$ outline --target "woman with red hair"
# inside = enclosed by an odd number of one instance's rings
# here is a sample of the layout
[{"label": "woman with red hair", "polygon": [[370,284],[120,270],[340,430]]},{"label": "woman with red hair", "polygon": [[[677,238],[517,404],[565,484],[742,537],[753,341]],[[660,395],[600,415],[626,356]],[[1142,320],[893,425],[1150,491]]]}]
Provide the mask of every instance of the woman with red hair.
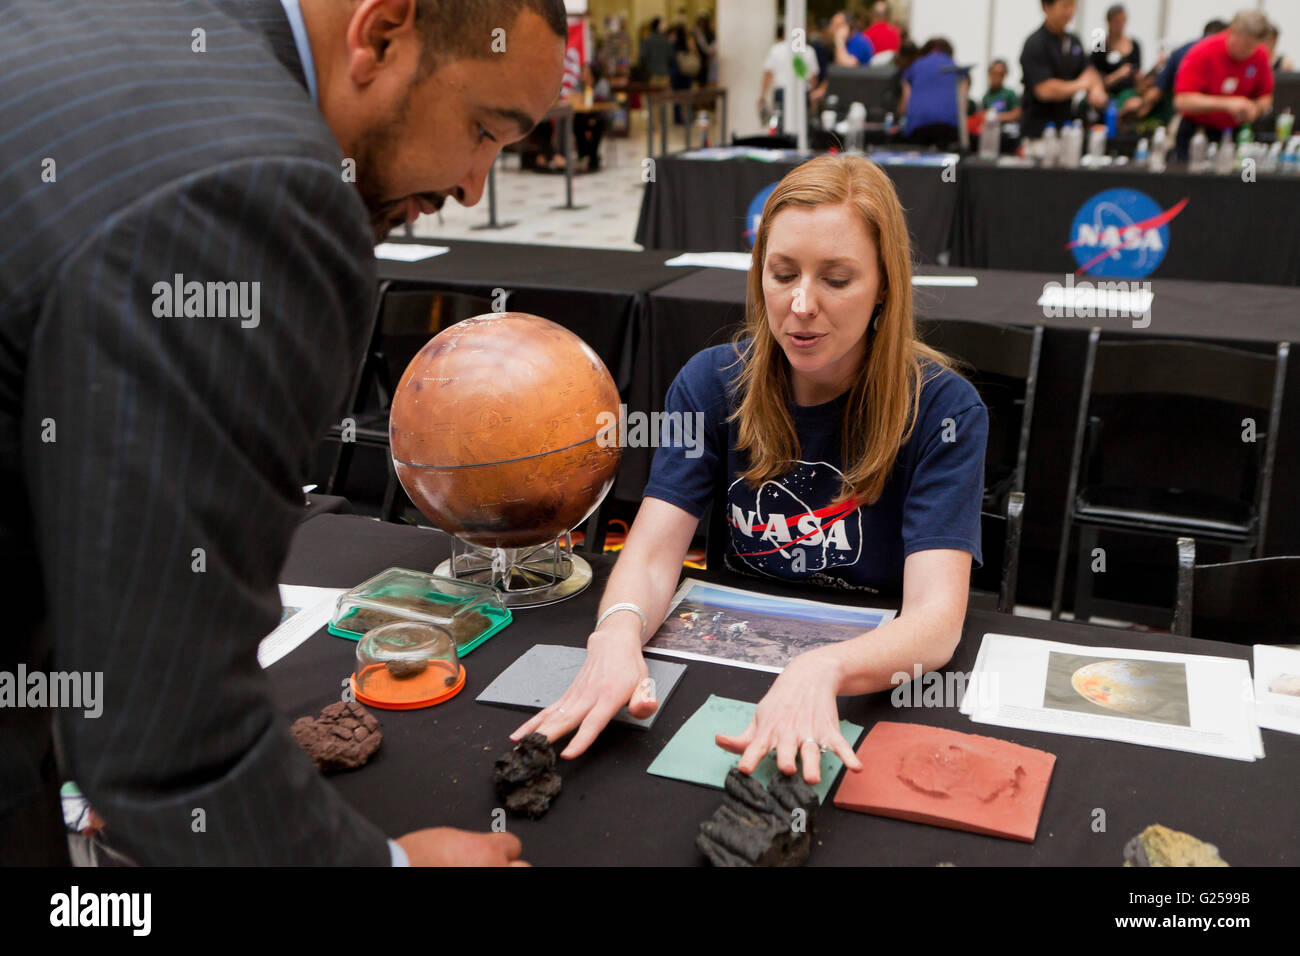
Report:
[{"label": "woman with red hair", "polygon": [[667,411],[703,415],[703,447],[658,449],[644,499],[607,586],[584,666],[562,698],[523,724],[513,736],[539,731],[553,740],[578,729],[562,756],[577,757],[622,706],[643,717],[657,709],[641,648],[664,619],[699,519],[711,503],[727,516],[726,564],[742,573],[874,594],[902,594],[898,617],[855,638],[804,652],[791,660],[759,704],[749,727],[737,737],[717,737],[719,746],[743,755],[738,767],[747,774],[774,748],[781,771],[794,774],[800,756],[806,781],[818,782],[821,750],[832,749],[854,770],[861,766],[840,731],[835,697],[888,690],[895,674],[940,668],[950,660],[962,633],[972,560],[978,561],[987,411],[974,388],[914,334],[909,235],[890,177],[864,157],[821,156],[788,173],[768,198],[757,233],[748,285],[746,328],[737,342],[704,350],[687,362],[668,392]]}]

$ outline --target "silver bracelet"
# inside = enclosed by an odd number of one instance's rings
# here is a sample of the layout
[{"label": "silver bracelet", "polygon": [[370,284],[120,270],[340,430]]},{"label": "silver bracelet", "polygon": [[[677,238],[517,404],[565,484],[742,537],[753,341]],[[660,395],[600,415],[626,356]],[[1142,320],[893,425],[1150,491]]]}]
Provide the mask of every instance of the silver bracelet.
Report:
[{"label": "silver bracelet", "polygon": [[645,613],[635,604],[628,602],[620,602],[609,607],[597,620],[595,630],[599,629],[606,619],[616,612],[625,610],[633,612],[640,618],[641,624],[641,634],[643,635],[648,626],[648,622]]}]

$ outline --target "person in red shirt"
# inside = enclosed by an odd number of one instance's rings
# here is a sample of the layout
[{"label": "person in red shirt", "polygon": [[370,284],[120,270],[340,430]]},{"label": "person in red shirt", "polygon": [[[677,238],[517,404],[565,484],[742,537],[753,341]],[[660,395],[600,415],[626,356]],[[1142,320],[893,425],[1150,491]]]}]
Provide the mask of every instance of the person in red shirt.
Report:
[{"label": "person in red shirt", "polygon": [[890,21],[888,4],[883,0],[878,0],[873,5],[871,11],[871,24],[864,32],[871,42],[876,54],[888,51],[898,51],[901,44],[901,33]]},{"label": "person in red shirt", "polygon": [[1269,25],[1265,16],[1255,9],[1237,13],[1226,31],[1205,38],[1190,49],[1181,63],[1174,83],[1174,107],[1182,116],[1178,138],[1179,156],[1183,157],[1196,127],[1205,127],[1211,136],[1257,120],[1272,109],[1274,81],[1267,50],[1263,44]]}]

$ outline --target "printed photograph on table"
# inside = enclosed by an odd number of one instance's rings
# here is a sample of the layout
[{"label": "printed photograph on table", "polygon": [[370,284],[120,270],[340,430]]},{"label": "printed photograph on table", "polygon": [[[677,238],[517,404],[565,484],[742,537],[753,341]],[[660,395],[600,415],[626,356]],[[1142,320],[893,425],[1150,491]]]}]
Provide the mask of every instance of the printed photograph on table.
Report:
[{"label": "printed photograph on table", "polygon": [[824,645],[847,640],[884,623],[896,616],[894,610],[836,605],[807,600],[776,597],[687,578],[675,594],[664,622],[645,649],[674,657],[706,661],[777,673],[795,656]]},{"label": "printed photograph on table", "polygon": [[1185,663],[1089,657],[1052,652],[1049,656],[1043,703],[1044,707],[1076,712],[1124,717],[1187,727],[1191,726]]}]

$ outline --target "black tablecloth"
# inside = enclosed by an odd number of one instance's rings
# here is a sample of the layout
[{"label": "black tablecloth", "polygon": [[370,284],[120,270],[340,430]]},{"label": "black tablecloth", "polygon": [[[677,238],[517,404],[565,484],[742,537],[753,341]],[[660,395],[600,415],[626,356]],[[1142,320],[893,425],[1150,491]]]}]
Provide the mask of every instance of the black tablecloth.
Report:
[{"label": "black tablecloth", "polygon": [[[818,818],[812,864],[863,865],[1119,865],[1126,840],[1150,824],[1160,823],[1214,843],[1232,865],[1300,863],[1300,807],[1294,793],[1300,737],[1264,730],[1265,761],[1245,763],[1127,744],[978,725],[949,708],[894,708],[887,693],[840,700],[842,717],[869,728],[880,720],[912,722],[993,736],[1052,752],[1058,757],[1035,843],[1027,844],[838,810],[827,799]],[[612,559],[595,560],[597,580],[582,596],[552,607],[517,611],[514,622],[466,658],[467,686],[457,698],[428,710],[377,713],[385,736],[381,749],[366,768],[329,777],[347,801],[393,835],[436,824],[486,831],[493,821],[492,764],[527,713],[474,702],[474,698],[503,669],[535,643],[584,645]],[[651,731],[612,726],[582,758],[562,764],[564,791],[543,821],[510,820],[508,828],[522,839],[525,858],[536,864],[691,864],[703,861],[693,844],[698,825],[720,804],[721,792],[645,773],[650,762],[710,693],[756,702],[770,684],[772,675],[693,661]],[[349,587],[391,565],[430,570],[448,553],[447,538],[437,532],[380,523],[359,517],[327,515],[301,525],[282,578],[288,584]],[[998,632],[1097,646],[1119,645],[1249,658],[1249,648],[971,612],[950,671],[970,671],[983,633]],[[277,704],[286,718],[315,713],[338,698],[339,682],[352,671],[355,644],[320,632],[268,670]],[[810,594],[765,584],[773,594]],[[1104,832],[1094,830],[1098,809],[1104,811]],[[844,600],[840,594],[818,592],[818,600]]]},{"label": "black tablecloth", "polygon": [[[750,247],[745,237],[746,213],[753,198],[765,187],[778,181],[803,161],[764,162],[745,158],[721,160],[694,160],[670,155],[656,157],[655,181],[646,183],[635,241],[648,249],[678,249],[694,251],[747,251]],[[952,183],[942,182],[943,167],[931,166],[884,165],[886,171],[893,180],[908,221],[915,257],[924,262],[935,262],[940,253],[948,249],[958,192]]]},{"label": "black tablecloth", "polygon": [[[1107,333],[1195,339],[1266,347],[1263,343],[1300,342],[1300,310],[1295,289],[1251,284],[1151,279],[1154,297],[1149,328],[1133,329],[1132,319],[1046,317],[1037,302],[1046,283],[1063,281],[1060,275],[926,266],[918,274],[975,276],[979,284],[972,288],[915,287],[914,301],[918,319],[1046,326],[1027,476],[1027,497],[1020,592],[1023,601],[1050,602],[1051,580],[1061,530],[1075,420],[1081,391],[1088,330],[1095,325]],[[746,272],[711,268],[699,270],[649,294],[649,352],[638,380],[649,388],[638,400],[647,407],[660,409],[669,384],[685,362],[701,349],[727,340],[743,321]],[[1300,486],[1300,432],[1285,423],[1300,421],[1300,362],[1290,361],[1272,500],[1289,503]],[[1300,554],[1300,510],[1284,504],[1272,508],[1266,546],[1270,554]]]},{"label": "black tablecloth", "polygon": [[[379,277],[406,286],[418,286],[462,292],[492,300],[496,288],[511,291],[506,308],[547,317],[583,338],[607,365],[624,398],[647,391],[635,378],[646,353],[644,304],[646,293],[675,280],[694,269],[663,265],[674,252],[648,252],[487,242],[430,240],[432,244],[451,246],[449,253],[419,262],[378,261]],[[626,501],[640,500],[641,486],[633,486],[620,476],[613,493]],[[633,449],[626,455],[638,471],[645,472],[646,452]]]},{"label": "black tablecloth", "polygon": [[1136,169],[1071,170],[998,167],[984,160],[966,159],[958,167],[959,193],[951,265],[1056,273],[1062,277],[1080,266],[1068,248],[1074,216],[1089,199],[1106,190],[1121,188],[1144,192],[1165,211],[1187,198],[1187,206],[1169,223],[1170,243],[1153,277],[1300,286],[1300,231],[1294,217],[1300,206],[1300,177],[1259,174],[1256,182],[1244,182],[1239,175],[1194,174],[1173,170],[1158,174]]}]

